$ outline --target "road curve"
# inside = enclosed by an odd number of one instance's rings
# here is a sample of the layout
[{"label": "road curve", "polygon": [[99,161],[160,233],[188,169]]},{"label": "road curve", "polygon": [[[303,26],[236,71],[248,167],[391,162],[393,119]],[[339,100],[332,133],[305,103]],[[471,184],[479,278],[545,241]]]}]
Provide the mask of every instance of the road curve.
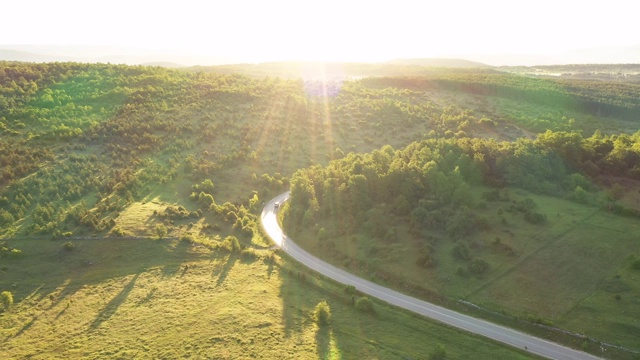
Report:
[{"label": "road curve", "polygon": [[568,360],[584,360],[601,359],[593,355],[567,347],[502,326],[450,310],[425,301],[408,296],[396,291],[365,280],[325,262],[305,251],[284,234],[277,221],[276,213],[279,208],[275,207],[276,202],[281,204],[289,198],[289,191],[277,196],[265,205],[261,214],[262,225],[268,235],[276,245],[293,258],[308,267],[334,280],[347,285],[353,285],[361,292],[391,304],[414,312],[421,315],[460,329],[486,337],[549,359]]}]

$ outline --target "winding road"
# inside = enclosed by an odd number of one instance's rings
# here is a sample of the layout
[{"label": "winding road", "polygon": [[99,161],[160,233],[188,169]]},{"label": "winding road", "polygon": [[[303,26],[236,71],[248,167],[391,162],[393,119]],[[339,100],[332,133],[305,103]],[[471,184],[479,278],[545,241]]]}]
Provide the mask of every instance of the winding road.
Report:
[{"label": "winding road", "polygon": [[263,209],[261,216],[261,222],[266,232],[275,244],[290,256],[311,269],[345,285],[353,285],[361,292],[391,304],[397,306],[457,328],[486,337],[549,359],[570,360],[601,359],[593,355],[564,346],[511,329],[447,309],[419,299],[408,296],[396,291],[365,280],[332,265],[310,254],[300,247],[284,234],[277,221],[276,213],[279,208],[274,205],[277,203],[281,204],[289,198],[289,191],[279,195],[267,203]]}]

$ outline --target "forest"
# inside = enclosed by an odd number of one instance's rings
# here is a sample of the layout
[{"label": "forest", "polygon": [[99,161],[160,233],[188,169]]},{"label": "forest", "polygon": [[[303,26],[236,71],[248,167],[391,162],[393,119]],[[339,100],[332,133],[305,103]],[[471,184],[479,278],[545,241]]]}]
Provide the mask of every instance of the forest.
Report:
[{"label": "forest", "polygon": [[[468,235],[475,222],[464,210],[472,200],[470,192],[473,187],[484,186],[497,190],[510,187],[523,189],[535,193],[564,198],[583,203],[601,204],[613,210],[632,216],[640,216],[636,209],[628,209],[615,204],[620,195],[602,196],[597,192],[599,185],[607,177],[640,181],[640,133],[605,136],[599,133],[587,138],[578,133],[556,132],[548,131],[538,135],[535,140],[521,139],[516,142],[498,142],[493,139],[466,138],[456,139],[432,139],[415,142],[398,151],[388,146],[363,155],[353,153],[324,167],[316,166],[296,172],[292,178],[290,212],[282,216],[286,221],[305,229],[324,216],[343,220],[344,233],[351,233],[363,226],[372,230],[371,236],[383,236],[385,230],[393,227],[384,220],[391,216],[410,217],[412,225],[418,233],[428,234],[430,230],[447,230],[448,236],[455,239]],[[532,212],[528,219],[532,222],[543,221]]]},{"label": "forest", "polygon": [[[33,306],[45,309],[71,304],[72,295],[100,281],[84,281],[99,267],[118,273],[107,280],[149,276],[166,259],[185,275],[213,257],[244,260],[243,266],[284,264],[281,277],[307,283],[304,272],[273,251],[258,222],[263,203],[290,188],[291,196],[279,214],[285,231],[311,252],[360,275],[447,306],[464,299],[483,309],[478,316],[493,312],[531,323],[586,334],[592,341],[570,339],[565,341],[593,352],[598,341],[622,347],[621,356],[628,357],[639,349],[636,305],[640,291],[634,254],[640,183],[640,85],[628,79],[527,76],[527,69],[477,68],[437,68],[408,64],[320,64],[280,63],[179,69],[105,64],[0,62],[0,221],[1,269],[0,291],[10,291],[11,303],[25,307],[0,319],[0,342],[29,331]],[[520,279],[511,277],[553,267],[543,261],[531,269],[524,266],[560,245],[567,247],[552,252],[554,264],[577,264],[585,278],[562,277],[574,292],[548,295],[563,313],[532,303],[518,304],[503,292]],[[118,257],[108,260],[122,265],[108,269],[103,253],[115,244],[142,258],[126,262]],[[594,326],[584,305],[600,316],[615,314],[604,326]],[[589,258],[588,249],[603,246],[591,273],[584,268]],[[144,258],[143,244],[164,244]],[[218,270],[220,285],[236,260]],[[78,287],[68,294],[59,289],[70,282]],[[19,343],[12,343],[12,349],[25,356]],[[597,240],[621,238],[617,245]],[[580,232],[591,225],[593,238]],[[119,302],[127,297],[121,293],[111,297]],[[111,310],[100,315],[108,319],[116,312]],[[557,271],[577,273],[571,266]],[[340,291],[347,304],[353,299]]]}]

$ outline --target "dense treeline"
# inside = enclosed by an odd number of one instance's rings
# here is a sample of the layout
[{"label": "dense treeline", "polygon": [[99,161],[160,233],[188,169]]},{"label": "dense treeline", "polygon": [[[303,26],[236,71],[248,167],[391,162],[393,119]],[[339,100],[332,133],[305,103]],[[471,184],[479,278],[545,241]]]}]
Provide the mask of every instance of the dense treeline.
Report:
[{"label": "dense treeline", "polygon": [[[419,234],[426,230],[445,231],[449,237],[458,238],[469,234],[482,225],[465,209],[474,205],[471,188],[478,185],[500,188],[508,186],[522,188],[533,192],[563,197],[585,203],[598,201],[593,193],[602,176],[617,176],[640,180],[640,134],[604,136],[599,133],[585,139],[579,133],[555,132],[549,131],[532,140],[521,139],[515,142],[500,142],[484,139],[432,139],[414,143],[401,150],[394,150],[388,145],[367,155],[351,154],[324,167],[318,166],[296,172],[291,181],[291,200],[284,217],[287,226],[292,230],[308,228],[324,217],[338,219],[340,226],[339,233],[344,235],[364,231],[375,237],[393,236],[394,217],[409,218],[413,231]],[[528,222],[537,223],[544,220],[526,205],[523,212]]]}]

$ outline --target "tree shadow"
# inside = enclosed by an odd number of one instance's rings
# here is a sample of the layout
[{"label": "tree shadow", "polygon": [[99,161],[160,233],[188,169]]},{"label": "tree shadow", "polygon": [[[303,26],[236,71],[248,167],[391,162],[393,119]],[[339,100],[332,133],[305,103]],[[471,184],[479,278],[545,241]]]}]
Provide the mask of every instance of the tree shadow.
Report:
[{"label": "tree shadow", "polygon": [[149,302],[152,299],[155,294],[155,293],[157,290],[158,289],[154,287],[151,291],[149,291],[145,297],[138,302],[138,306],[139,305]]},{"label": "tree shadow", "polygon": [[130,293],[134,287],[136,281],[140,274],[141,273],[137,273],[124,287],[119,294],[115,296],[99,314],[90,326],[91,329],[95,329],[99,327],[102,323],[106,321],[112,316],[113,316],[119,307],[127,298]]},{"label": "tree shadow", "polygon": [[282,281],[279,295],[283,302],[283,317],[282,321],[284,326],[285,336],[289,337],[296,334],[301,334],[310,321],[309,315],[319,300],[310,298],[308,293],[314,290],[312,285],[307,282],[312,281],[306,273],[280,268],[279,276]]},{"label": "tree shadow", "polygon": [[[318,275],[296,266],[291,267],[274,263],[275,268],[278,273],[273,275],[281,280],[279,296],[282,300],[282,324],[285,338],[297,338],[304,342],[310,331],[315,331],[316,354],[318,359],[341,358],[343,349],[340,348],[340,340],[337,335],[344,336],[354,329],[349,319],[342,319],[346,311],[351,311],[350,296],[343,292],[341,287],[331,283]],[[325,299],[331,307],[332,317],[330,325],[317,327],[313,314],[314,309],[319,302]],[[336,329],[342,329],[342,331],[333,331]]]},{"label": "tree shadow", "polygon": [[[38,318],[38,316],[35,316],[20,329],[13,337],[18,337],[21,335],[30,328],[32,327],[35,322]],[[10,338],[8,337],[4,340],[6,341]]]},{"label": "tree shadow", "polygon": [[216,282],[216,286],[220,286],[223,284],[227,277],[230,271],[238,260],[238,256],[236,255],[237,254],[231,253],[228,257],[226,262],[220,271],[216,274],[213,275],[218,277]]},{"label": "tree shadow", "polygon": [[320,326],[317,331],[315,336],[318,358],[319,359],[329,359],[331,354],[331,337],[332,335],[329,326]]},{"label": "tree shadow", "polygon": [[[76,246],[72,252],[60,251],[60,242],[42,242],[39,238],[21,240],[22,248],[30,254],[28,258],[20,259],[20,266],[11,266],[7,272],[3,273],[0,285],[4,284],[9,285],[14,298],[14,304],[21,316],[11,313],[7,314],[14,323],[12,332],[0,333],[0,342],[5,342],[21,335],[30,336],[38,319],[44,316],[52,321],[67,321],[63,315],[68,314],[69,307],[73,311],[74,298],[78,292],[82,293],[86,286],[100,284],[108,280],[124,279],[126,286],[103,308],[90,325],[94,330],[117,311],[119,305],[125,301],[132,290],[139,275],[151,272],[160,271],[164,277],[179,275],[186,262],[210,257],[211,253],[193,252],[190,244],[176,242],[170,239],[164,240],[152,240],[144,238],[84,238],[72,239]],[[143,301],[150,301],[155,293],[151,291]],[[25,316],[27,312],[31,315]]]},{"label": "tree shadow", "polygon": [[58,320],[58,318],[62,316],[66,311],[69,307],[69,303],[68,302],[67,306],[66,306],[58,313],[54,319],[54,320]]},{"label": "tree shadow", "polygon": [[272,257],[266,259],[266,261],[268,266],[267,271],[267,278],[270,279],[275,267],[274,265],[275,261],[276,260]]}]

